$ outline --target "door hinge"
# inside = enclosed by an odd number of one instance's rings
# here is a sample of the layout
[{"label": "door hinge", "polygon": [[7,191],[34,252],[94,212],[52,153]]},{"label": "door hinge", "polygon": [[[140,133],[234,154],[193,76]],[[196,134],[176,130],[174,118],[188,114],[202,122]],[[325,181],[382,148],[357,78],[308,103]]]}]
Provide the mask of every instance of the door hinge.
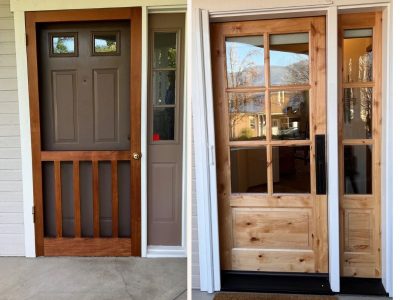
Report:
[{"label": "door hinge", "polygon": [[33,222],[34,224],[36,220],[35,216],[36,216],[35,210],[35,206],[32,206],[32,214],[33,218]]}]

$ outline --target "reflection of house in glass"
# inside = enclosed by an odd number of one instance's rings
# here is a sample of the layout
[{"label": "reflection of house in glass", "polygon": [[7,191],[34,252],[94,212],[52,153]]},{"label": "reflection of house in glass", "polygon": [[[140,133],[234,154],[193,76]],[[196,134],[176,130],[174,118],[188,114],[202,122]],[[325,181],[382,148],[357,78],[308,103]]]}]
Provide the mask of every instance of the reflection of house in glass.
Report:
[{"label": "reflection of house in glass", "polygon": [[230,140],[256,140],[265,139],[266,133],[265,97],[264,93],[247,94],[243,93],[230,93],[229,96],[230,129]]},{"label": "reflection of house in glass", "polygon": [[308,91],[278,91],[270,93],[271,111],[271,121],[272,139],[309,139],[309,95]]}]

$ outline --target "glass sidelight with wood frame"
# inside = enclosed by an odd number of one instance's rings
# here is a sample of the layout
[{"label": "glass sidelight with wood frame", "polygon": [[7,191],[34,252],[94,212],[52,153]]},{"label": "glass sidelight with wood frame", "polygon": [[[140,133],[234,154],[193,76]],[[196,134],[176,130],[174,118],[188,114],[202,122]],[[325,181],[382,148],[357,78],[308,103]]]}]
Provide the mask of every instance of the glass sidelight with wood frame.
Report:
[{"label": "glass sidelight with wood frame", "polygon": [[327,214],[327,198],[325,194],[325,159],[326,107],[325,82],[325,17],[303,18],[221,23],[211,24],[211,41],[217,164],[219,226],[221,269],[225,271],[250,271],[328,273]]},{"label": "glass sidelight with wood frame", "polygon": [[340,198],[341,277],[381,278],[381,231],[380,226],[381,188],[380,184],[381,164],[381,126],[382,118],[381,111],[382,107],[381,98],[381,17],[380,11],[371,13],[347,14],[339,16],[339,48],[341,69],[340,78],[339,126]]}]

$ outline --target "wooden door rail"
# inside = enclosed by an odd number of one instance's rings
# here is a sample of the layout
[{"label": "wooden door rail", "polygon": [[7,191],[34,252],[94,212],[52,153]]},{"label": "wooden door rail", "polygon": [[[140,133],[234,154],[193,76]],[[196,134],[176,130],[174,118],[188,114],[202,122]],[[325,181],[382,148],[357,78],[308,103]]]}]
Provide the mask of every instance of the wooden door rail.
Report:
[{"label": "wooden door rail", "polygon": [[77,160],[82,161],[102,161],[125,160],[130,160],[131,156],[130,151],[41,151],[41,161],[73,161]]}]

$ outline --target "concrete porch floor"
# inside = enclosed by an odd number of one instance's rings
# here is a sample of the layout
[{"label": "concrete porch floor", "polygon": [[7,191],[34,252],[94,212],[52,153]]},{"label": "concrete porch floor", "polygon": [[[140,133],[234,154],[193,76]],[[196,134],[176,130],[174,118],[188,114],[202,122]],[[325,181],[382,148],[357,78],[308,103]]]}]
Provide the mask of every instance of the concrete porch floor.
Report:
[{"label": "concrete porch floor", "polygon": [[0,300],[10,299],[55,300],[74,299],[85,300],[94,299],[98,300],[109,299],[130,299],[151,300],[156,299],[165,300],[186,299],[187,277],[186,259],[182,258],[85,258],[69,257],[41,258],[29,258],[1,257],[0,262]]}]

